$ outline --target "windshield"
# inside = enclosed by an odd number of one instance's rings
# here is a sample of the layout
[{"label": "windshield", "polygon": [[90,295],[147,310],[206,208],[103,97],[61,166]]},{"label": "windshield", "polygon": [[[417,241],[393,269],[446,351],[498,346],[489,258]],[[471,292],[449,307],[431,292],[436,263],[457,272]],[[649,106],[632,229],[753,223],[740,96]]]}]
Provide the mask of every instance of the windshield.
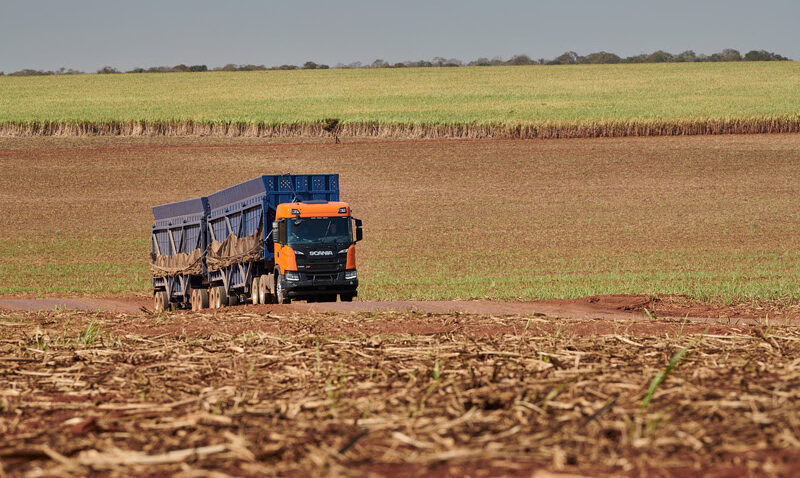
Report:
[{"label": "windshield", "polygon": [[329,218],[312,218],[290,219],[287,222],[288,229],[287,234],[289,244],[317,244],[352,243],[351,222],[349,217],[331,217]]}]

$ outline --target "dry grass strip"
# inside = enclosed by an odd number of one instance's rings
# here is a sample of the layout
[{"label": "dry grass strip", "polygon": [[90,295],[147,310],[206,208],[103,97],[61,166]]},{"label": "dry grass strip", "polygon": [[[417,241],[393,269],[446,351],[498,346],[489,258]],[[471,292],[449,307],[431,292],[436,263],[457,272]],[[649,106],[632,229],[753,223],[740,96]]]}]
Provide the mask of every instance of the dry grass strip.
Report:
[{"label": "dry grass strip", "polygon": [[[388,124],[371,122],[361,123],[345,123],[337,126],[336,136],[423,139],[463,138],[468,139],[497,138],[514,139],[590,138],[609,137],[738,134],[800,133],[800,115],[768,117],[690,119],[680,120],[640,119],[566,123],[561,122],[530,124]],[[79,122],[41,121],[21,122],[7,122],[0,125],[0,136],[89,136],[102,135],[125,136],[205,136],[228,137],[293,137],[308,136],[315,137],[331,135],[326,123],[266,124],[242,122],[160,121],[143,120],[139,121]]]}]

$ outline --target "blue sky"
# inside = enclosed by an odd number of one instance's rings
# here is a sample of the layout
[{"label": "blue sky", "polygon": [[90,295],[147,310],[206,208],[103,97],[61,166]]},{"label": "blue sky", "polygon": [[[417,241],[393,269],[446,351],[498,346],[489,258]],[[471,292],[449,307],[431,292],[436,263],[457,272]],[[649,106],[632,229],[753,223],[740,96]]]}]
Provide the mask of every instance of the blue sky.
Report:
[{"label": "blue sky", "polygon": [[0,0],[0,71],[10,72],[24,68],[53,69],[64,66],[92,72],[105,65],[123,69],[160,65],[205,64],[211,67],[228,63],[278,65],[286,63],[299,64],[309,60],[332,65],[357,61],[369,63],[378,58],[392,62],[440,57],[470,60],[479,57],[509,57],[515,54],[551,58],[570,50],[583,54],[603,50],[626,56],[662,49],[675,53],[689,49],[709,54],[725,48],[770,50],[800,60],[800,0],[657,1],[609,0],[479,1],[431,0],[427,1],[297,0],[292,1],[208,0],[117,1],[113,0]]}]

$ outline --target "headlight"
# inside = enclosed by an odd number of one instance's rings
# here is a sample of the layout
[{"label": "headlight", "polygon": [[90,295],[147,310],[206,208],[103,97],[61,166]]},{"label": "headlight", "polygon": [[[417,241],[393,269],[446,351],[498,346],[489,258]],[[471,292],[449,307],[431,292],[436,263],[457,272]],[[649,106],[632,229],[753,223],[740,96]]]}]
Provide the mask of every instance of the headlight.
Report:
[{"label": "headlight", "polygon": [[352,280],[357,278],[357,271],[355,270],[348,270],[350,271],[345,271],[344,279],[347,280]]},{"label": "headlight", "polygon": [[294,271],[288,271],[285,273],[285,277],[287,281],[298,281],[300,280],[300,276],[298,272]]},{"label": "headlight", "polygon": [[339,250],[338,253],[339,254],[346,254],[348,252],[349,248],[344,248],[346,249]]}]

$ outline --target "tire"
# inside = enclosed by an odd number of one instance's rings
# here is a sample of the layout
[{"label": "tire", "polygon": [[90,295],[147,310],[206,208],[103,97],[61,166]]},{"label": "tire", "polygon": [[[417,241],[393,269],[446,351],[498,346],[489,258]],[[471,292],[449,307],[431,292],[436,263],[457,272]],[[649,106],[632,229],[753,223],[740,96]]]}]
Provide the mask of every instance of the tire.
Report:
[{"label": "tire", "polygon": [[198,289],[198,300],[199,310],[201,310],[209,307],[209,294],[208,289]]},{"label": "tire", "polygon": [[192,311],[196,311],[199,310],[198,302],[199,290],[195,289],[191,289],[190,299],[191,309]]},{"label": "tire", "polygon": [[259,300],[261,304],[269,304],[274,303],[274,299],[272,295],[269,290],[268,277],[267,275],[261,275],[259,282]]},{"label": "tire", "polygon": [[230,306],[235,306],[239,304],[239,295],[235,293],[233,295],[229,295],[228,297],[228,301],[227,305]]},{"label": "tire", "polygon": [[256,305],[262,303],[260,297],[260,287],[261,277],[254,277],[251,282],[251,287],[250,285],[251,293],[251,300],[252,304]]},{"label": "tire", "polygon": [[169,305],[169,300],[166,291],[156,291],[154,295],[154,309],[156,313],[160,313],[166,310]]},{"label": "tire", "polygon": [[209,290],[209,294],[210,308],[212,309],[216,309],[217,307],[217,288],[212,286]]},{"label": "tire", "polygon": [[279,304],[290,304],[291,300],[286,294],[281,284],[280,276],[276,274],[275,295],[276,302]]},{"label": "tire", "polygon": [[340,294],[340,300],[343,302],[352,302],[355,294],[349,293],[345,294]]},{"label": "tire", "polygon": [[217,309],[224,307],[228,304],[228,297],[226,292],[223,286],[216,286],[215,289],[215,300],[214,304]]}]

